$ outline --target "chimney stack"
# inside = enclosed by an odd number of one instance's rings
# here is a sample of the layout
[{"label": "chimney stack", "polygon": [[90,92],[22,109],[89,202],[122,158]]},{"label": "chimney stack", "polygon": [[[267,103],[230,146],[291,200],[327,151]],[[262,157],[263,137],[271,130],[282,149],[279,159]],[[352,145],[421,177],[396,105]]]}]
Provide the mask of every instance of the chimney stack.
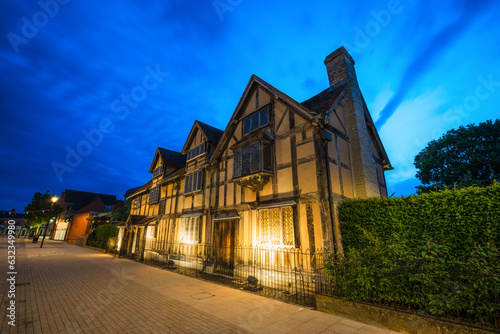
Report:
[{"label": "chimney stack", "polygon": [[380,195],[375,163],[373,160],[370,145],[370,136],[367,127],[367,120],[365,116],[365,107],[363,99],[358,83],[354,67],[355,63],[353,59],[343,46],[341,47],[325,58],[325,64],[327,69],[330,86],[336,88],[346,83],[347,89],[345,96],[345,101],[344,110],[346,114],[350,148],[352,161],[352,169],[354,180],[355,196],[363,198]]},{"label": "chimney stack", "polygon": [[354,66],[355,62],[351,56],[343,46],[342,46],[328,56],[326,58],[324,62],[327,68],[328,75],[329,81],[331,87],[335,86],[339,86],[344,83],[346,79],[349,79],[357,85],[357,80],[355,71]]}]

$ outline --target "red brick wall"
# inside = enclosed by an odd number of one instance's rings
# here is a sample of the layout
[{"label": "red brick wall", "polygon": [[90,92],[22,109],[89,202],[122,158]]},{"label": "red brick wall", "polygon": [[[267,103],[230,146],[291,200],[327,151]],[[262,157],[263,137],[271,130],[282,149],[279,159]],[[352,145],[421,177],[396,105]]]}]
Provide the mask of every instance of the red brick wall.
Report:
[{"label": "red brick wall", "polygon": [[96,198],[96,199],[86,205],[77,211],[78,212],[91,212],[89,211],[98,212],[105,212],[105,205],[103,201],[99,198]]},{"label": "red brick wall", "polygon": [[75,214],[73,218],[68,236],[68,244],[74,245],[76,237],[82,237],[89,232],[91,221],[88,221],[87,218],[93,216],[89,213],[82,213],[78,214]]}]

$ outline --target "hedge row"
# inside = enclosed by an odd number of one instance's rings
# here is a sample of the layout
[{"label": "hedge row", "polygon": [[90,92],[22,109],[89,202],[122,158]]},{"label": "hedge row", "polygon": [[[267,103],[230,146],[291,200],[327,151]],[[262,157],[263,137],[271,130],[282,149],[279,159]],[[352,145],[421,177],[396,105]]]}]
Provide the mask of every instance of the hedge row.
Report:
[{"label": "hedge row", "polygon": [[425,243],[425,237],[448,244],[452,253],[456,256],[462,256],[469,253],[476,244],[485,244],[488,240],[488,233],[494,242],[500,245],[500,183],[495,182],[490,186],[485,188],[471,187],[458,190],[448,190],[420,195],[397,198],[348,199],[341,203],[339,209],[340,225],[344,247],[348,249],[354,248],[359,250],[369,246],[363,235],[363,229],[372,233],[384,240],[388,240],[395,234],[404,239],[413,247],[422,247]]},{"label": "hedge row", "polygon": [[427,239],[425,245],[419,248],[410,247],[405,240],[396,235],[387,241],[383,241],[365,231],[364,237],[369,246],[360,250],[351,247],[344,255],[330,256],[325,262],[325,271],[332,278],[331,291],[333,295],[349,300],[369,302],[416,312],[423,314],[442,317],[478,325],[500,328],[500,250],[491,240],[472,249],[467,255],[458,258],[450,255],[450,244],[435,242]]}]

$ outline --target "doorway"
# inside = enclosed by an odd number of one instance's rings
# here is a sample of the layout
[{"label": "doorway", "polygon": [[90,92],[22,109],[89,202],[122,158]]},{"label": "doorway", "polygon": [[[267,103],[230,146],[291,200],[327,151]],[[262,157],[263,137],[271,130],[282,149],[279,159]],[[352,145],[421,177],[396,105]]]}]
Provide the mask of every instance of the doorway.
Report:
[{"label": "doorway", "polygon": [[220,221],[216,223],[216,253],[215,266],[214,270],[219,273],[227,275],[233,276],[234,272],[235,248],[235,242],[236,220],[229,220],[227,221]]}]

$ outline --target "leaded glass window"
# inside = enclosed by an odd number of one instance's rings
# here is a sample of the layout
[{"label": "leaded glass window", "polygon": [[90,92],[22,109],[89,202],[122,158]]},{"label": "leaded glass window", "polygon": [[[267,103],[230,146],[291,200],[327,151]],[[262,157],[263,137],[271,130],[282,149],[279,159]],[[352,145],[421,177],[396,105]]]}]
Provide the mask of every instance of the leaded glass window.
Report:
[{"label": "leaded glass window", "polygon": [[134,209],[139,208],[140,208],[141,204],[141,198],[140,196],[136,198],[135,198],[133,203],[133,207]]},{"label": "leaded glass window", "polygon": [[241,176],[242,170],[242,154],[241,150],[237,150],[235,151],[234,152],[234,166],[233,177],[237,177]]},{"label": "leaded glass window", "polygon": [[266,125],[269,123],[269,110],[270,109],[266,108],[252,114],[243,120],[243,133],[244,135],[248,133]]},{"label": "leaded glass window", "polygon": [[250,173],[256,172],[260,170],[260,142],[257,142],[251,145],[250,154],[251,154],[250,161]]},{"label": "leaded glass window", "polygon": [[202,170],[186,175],[185,180],[185,193],[188,193],[196,191],[201,189],[202,187]]},{"label": "leaded glass window", "polygon": [[153,171],[153,178],[155,178],[157,176],[161,175],[161,174],[163,171],[163,166],[160,166],[156,168]]},{"label": "leaded glass window", "polygon": [[234,165],[233,176],[238,177],[243,176],[261,171],[265,171],[272,172],[272,162],[271,143],[267,142],[256,142],[234,151]]},{"label": "leaded glass window", "polygon": [[293,213],[293,209],[290,205],[285,207],[265,209],[259,210],[259,236],[261,245],[281,247],[286,246],[294,246],[294,234]]},{"label": "leaded glass window", "polygon": [[205,143],[203,143],[199,145],[190,150],[187,155],[187,160],[193,159],[194,158],[204,153],[205,153]]},{"label": "leaded glass window", "polygon": [[186,217],[181,219],[179,238],[179,242],[192,244],[200,242],[200,216],[195,216],[191,217]]},{"label": "leaded glass window", "polygon": [[149,199],[149,204],[152,204],[158,202],[159,192],[159,186],[156,186],[151,189]]}]

